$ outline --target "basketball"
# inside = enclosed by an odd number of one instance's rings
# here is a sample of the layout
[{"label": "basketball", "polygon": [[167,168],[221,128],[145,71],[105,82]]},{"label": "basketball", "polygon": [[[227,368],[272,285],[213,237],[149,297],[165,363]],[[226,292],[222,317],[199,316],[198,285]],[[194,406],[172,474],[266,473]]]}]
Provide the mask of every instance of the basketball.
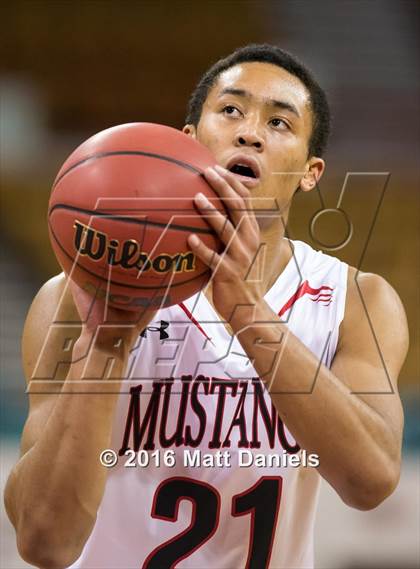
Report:
[{"label": "basketball", "polygon": [[174,128],[150,123],[131,123],[117,126],[98,133],[79,146],[63,164],[54,182],[50,198],[48,216],[50,238],[57,260],[66,274],[85,290],[98,297],[107,298],[112,306],[131,310],[164,307],[179,303],[199,291],[210,278],[210,270],[188,247],[187,238],[190,233],[196,233],[206,245],[220,251],[222,246],[214,232],[194,207],[192,198],[201,191],[220,211],[224,211],[223,205],[202,175],[203,169],[216,163],[208,149],[192,138]]}]

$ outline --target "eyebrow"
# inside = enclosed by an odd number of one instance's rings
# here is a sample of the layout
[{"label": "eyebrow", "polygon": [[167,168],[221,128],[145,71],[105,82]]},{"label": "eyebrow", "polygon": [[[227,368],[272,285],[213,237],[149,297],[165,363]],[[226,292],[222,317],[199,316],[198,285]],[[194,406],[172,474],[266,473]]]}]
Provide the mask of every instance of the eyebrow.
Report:
[{"label": "eyebrow", "polygon": [[[286,101],[281,101],[269,98],[265,99],[265,103],[271,106],[292,112],[294,114],[298,117],[300,117],[300,114],[297,109],[293,104]],[[233,88],[225,88],[220,92],[221,96],[228,94],[245,98],[250,99],[254,98],[252,94],[246,90]]]}]

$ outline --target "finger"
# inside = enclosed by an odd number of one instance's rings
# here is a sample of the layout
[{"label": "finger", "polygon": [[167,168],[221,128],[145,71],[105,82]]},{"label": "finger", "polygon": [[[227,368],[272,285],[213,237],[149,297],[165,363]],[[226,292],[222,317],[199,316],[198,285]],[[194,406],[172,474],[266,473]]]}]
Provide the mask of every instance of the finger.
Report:
[{"label": "finger", "polygon": [[230,220],[220,213],[210,201],[201,193],[195,197],[195,203],[200,212],[203,216],[208,224],[213,228],[225,246],[224,255],[228,254],[234,258],[240,259],[244,249],[242,242],[243,236],[239,235],[239,229],[244,220],[243,218],[240,219],[238,225],[234,226],[230,221]]},{"label": "finger", "polygon": [[255,233],[258,232],[258,224],[250,200],[250,192],[232,173],[222,168],[217,166],[217,171],[213,169],[206,170],[206,178],[227,207],[230,217],[235,225],[242,228],[240,232],[248,237],[255,238]]},{"label": "finger", "polygon": [[245,203],[245,211],[247,212],[249,221],[252,223],[255,228],[258,228],[258,224],[252,204],[252,197],[251,193],[237,177],[233,173],[226,169],[216,164],[215,168],[222,178],[224,178],[237,193],[241,196]]},{"label": "finger", "polygon": [[219,255],[213,250],[205,245],[197,235],[192,234],[188,236],[187,240],[190,247],[193,252],[201,260],[213,271],[216,270],[221,261],[221,256]]},{"label": "finger", "polygon": [[201,214],[209,225],[213,228],[221,240],[226,245],[228,245],[234,237],[236,232],[235,228],[226,216],[221,213],[206,197],[204,194],[200,193],[195,196],[195,203]]},{"label": "finger", "polygon": [[228,210],[232,220],[236,222],[240,214],[245,208],[245,204],[241,195],[237,191],[232,188],[230,183],[219,172],[212,168],[208,168],[204,173],[207,180],[217,194],[223,201]]},{"label": "finger", "polygon": [[250,191],[233,173],[219,165],[215,165],[214,169],[225,179],[227,180],[234,189],[241,197],[245,198],[250,196]]}]

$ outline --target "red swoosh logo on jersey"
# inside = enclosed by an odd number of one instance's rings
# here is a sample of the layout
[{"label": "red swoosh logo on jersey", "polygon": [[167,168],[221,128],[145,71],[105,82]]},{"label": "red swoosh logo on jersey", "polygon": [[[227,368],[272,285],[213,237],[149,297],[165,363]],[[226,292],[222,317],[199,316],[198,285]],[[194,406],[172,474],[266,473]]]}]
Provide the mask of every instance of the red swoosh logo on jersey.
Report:
[{"label": "red swoosh logo on jersey", "polygon": [[[332,293],[334,289],[326,285],[324,285],[318,288],[313,288],[309,285],[308,281],[304,281],[298,288],[292,296],[284,305],[278,313],[280,317],[292,307],[298,299],[307,294],[315,297],[310,299],[314,302],[321,302],[324,306],[328,306],[332,300]],[[331,292],[325,292],[330,290]]]},{"label": "red swoosh logo on jersey", "polygon": [[[304,281],[298,288],[291,298],[288,300],[278,313],[280,317],[292,307],[297,300],[306,294],[313,296],[310,300],[314,302],[321,302],[324,306],[328,306],[332,301],[332,294],[333,288],[326,285],[324,285],[318,288],[313,288],[309,285],[308,281]],[[208,340],[213,343],[211,338],[206,333],[199,323],[182,301],[178,306],[180,307],[191,321],[206,338]],[[324,291],[332,291],[330,292],[322,292]]]}]

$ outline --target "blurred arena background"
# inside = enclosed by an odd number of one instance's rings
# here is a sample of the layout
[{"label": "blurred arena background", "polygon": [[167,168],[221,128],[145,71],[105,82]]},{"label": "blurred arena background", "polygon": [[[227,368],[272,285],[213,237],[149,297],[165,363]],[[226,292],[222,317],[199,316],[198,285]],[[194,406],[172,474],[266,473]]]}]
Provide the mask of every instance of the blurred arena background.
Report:
[{"label": "blurred arena background", "polygon": [[[396,493],[375,511],[363,513],[345,507],[325,484],[321,498],[316,537],[317,568],[329,569],[410,569],[419,566],[419,471],[419,432],[418,343],[419,301],[418,288],[420,147],[419,4],[416,0],[385,0],[171,1],[29,1],[6,2],[2,7],[2,60],[0,64],[1,111],[1,340],[2,356],[1,379],[1,471],[2,487],[18,452],[18,439],[28,407],[20,360],[20,338],[25,315],[33,297],[42,282],[59,272],[47,236],[46,211],[50,186],[62,162],[75,147],[93,133],[116,124],[137,121],[158,122],[181,128],[190,91],[209,64],[237,47],[250,42],[273,42],[297,55],[311,67],[330,96],[335,125],[327,157],[327,171],[320,188],[327,207],[335,207],[346,172],[390,172],[390,179],[375,219],[375,213],[382,187],[377,177],[359,176],[346,194],[343,206],[356,228],[350,243],[334,254],[365,271],[376,272],[388,279],[402,297],[410,323],[411,349],[403,369],[400,382],[406,417],[402,479]],[[297,196],[289,228],[290,235],[314,244],[308,230],[310,217],[321,207],[316,193]],[[13,529],[1,509],[1,567],[7,569],[28,567],[17,555]],[[327,236],[341,228],[326,224],[320,230]]]}]

